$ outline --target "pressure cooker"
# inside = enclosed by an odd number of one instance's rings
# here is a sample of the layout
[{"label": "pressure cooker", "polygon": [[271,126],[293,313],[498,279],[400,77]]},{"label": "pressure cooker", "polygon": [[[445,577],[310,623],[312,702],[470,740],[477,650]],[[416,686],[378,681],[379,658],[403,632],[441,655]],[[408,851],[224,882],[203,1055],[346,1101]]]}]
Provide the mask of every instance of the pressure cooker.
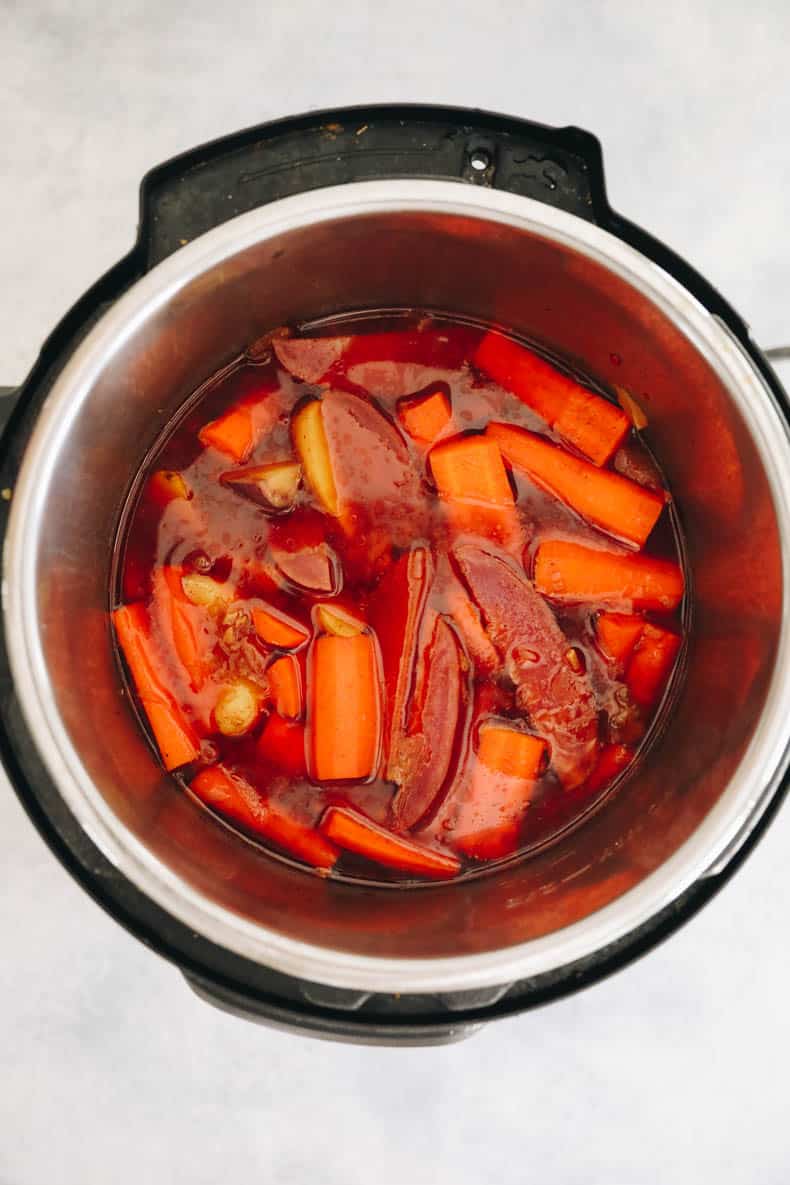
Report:
[{"label": "pressure cooker", "polygon": [[[4,767],[32,822],[71,874],[119,923],[178,967],[199,995],[232,1012],[304,1033],[355,1041],[418,1044],[456,1039],[489,1020],[541,1005],[604,977],[654,946],[695,913],[738,868],[775,813],[786,791],[790,732],[790,663],[787,608],[790,547],[790,450],[787,395],[741,318],[704,278],[668,248],[613,210],[606,199],[600,146],[593,135],[470,110],[383,106],[314,113],[263,125],[203,146],[152,170],[142,181],[139,230],[133,249],[86,292],[49,335],[26,382],[3,398],[0,527],[3,539],[3,634],[0,649],[0,743]],[[305,872],[240,841],[168,780],[145,741],[123,692],[108,622],[110,575],[119,515],[139,467],[166,425],[193,390],[267,329],[357,310],[412,306],[502,325],[541,341],[608,383],[642,393],[650,420],[646,438],[662,462],[683,521],[692,615],[686,670],[677,702],[646,762],[590,821],[529,858],[453,884],[407,888],[355,885]]]}]

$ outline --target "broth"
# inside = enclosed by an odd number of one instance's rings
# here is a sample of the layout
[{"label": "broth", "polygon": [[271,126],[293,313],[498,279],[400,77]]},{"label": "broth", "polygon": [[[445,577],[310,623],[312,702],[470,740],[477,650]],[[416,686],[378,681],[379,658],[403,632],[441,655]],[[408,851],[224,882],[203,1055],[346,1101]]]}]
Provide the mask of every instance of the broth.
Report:
[{"label": "broth", "polygon": [[640,409],[625,399],[630,418],[595,382],[504,333],[442,316],[387,312],[343,317],[266,336],[197,391],[147,459],[132,494],[117,551],[115,629],[143,722],[167,769],[227,826],[324,874],[400,884],[461,875],[537,849],[584,818],[633,767],[661,718],[682,650],[684,598],[681,535],[661,472],[633,425]]}]

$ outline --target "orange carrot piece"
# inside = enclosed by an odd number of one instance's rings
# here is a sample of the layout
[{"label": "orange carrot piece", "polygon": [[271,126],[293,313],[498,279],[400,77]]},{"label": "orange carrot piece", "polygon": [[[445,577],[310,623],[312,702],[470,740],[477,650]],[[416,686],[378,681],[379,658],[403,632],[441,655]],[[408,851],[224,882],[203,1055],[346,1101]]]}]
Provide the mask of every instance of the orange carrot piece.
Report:
[{"label": "orange carrot piece", "polygon": [[255,441],[252,412],[249,407],[241,405],[232,409],[219,418],[206,424],[198,433],[200,442],[205,446],[210,446],[224,453],[240,464],[246,460],[253,448]]},{"label": "orange carrot piece", "polygon": [[249,830],[270,840],[285,850],[313,866],[329,869],[336,863],[339,854],[336,848],[315,829],[297,821],[281,807],[264,800],[250,784],[237,775],[233,775],[222,766],[214,766],[200,772],[190,785],[194,793],[208,806]]},{"label": "orange carrot piece", "polygon": [[150,636],[150,624],[143,603],[116,608],[112,616],[117,637],[134,682],[138,696],[148,718],[166,769],[171,770],[195,760],[199,754],[198,738],[167,687],[162,674],[158,669],[159,663]]},{"label": "orange carrot piece", "polygon": [[585,388],[533,352],[498,333],[490,332],[483,337],[474,357],[475,365],[530,407],[571,444],[598,466],[605,464],[622,444],[630,429],[630,420],[623,410]]},{"label": "orange carrot piece", "polygon": [[584,784],[584,792],[596,793],[602,790],[610,784],[620,772],[622,772],[634,757],[634,749],[622,744],[610,744],[602,747],[595,766]]},{"label": "orange carrot piece", "polygon": [[485,723],[480,727],[479,740],[477,752],[478,760],[490,769],[509,776],[531,781],[538,777],[547,747],[545,742],[540,738],[504,725]]},{"label": "orange carrot piece", "polygon": [[599,647],[605,656],[618,665],[624,666],[628,661],[642,633],[645,623],[643,617],[613,612],[601,612],[597,618],[595,626]]},{"label": "orange carrot piece", "polygon": [[214,766],[200,771],[192,781],[190,787],[200,800],[235,821],[254,831],[258,818],[262,814],[260,798],[255,790],[240,778],[235,778],[221,766]]},{"label": "orange carrot piece", "polygon": [[456,437],[433,447],[429,454],[430,467],[439,495],[445,503],[451,519],[458,530],[487,534],[499,534],[505,544],[512,539],[517,525],[514,496],[497,442],[480,435]]},{"label": "orange carrot piece", "polygon": [[475,859],[493,859],[507,854],[517,848],[524,813],[529,804],[535,782],[541,771],[548,745],[541,738],[518,731],[504,723],[486,721],[480,727],[476,760],[467,797],[461,804],[456,818],[453,836],[454,846]]},{"label": "orange carrot piece", "polygon": [[189,500],[192,495],[183,477],[179,472],[170,470],[158,470],[150,477],[147,488],[147,495],[155,501],[158,505],[163,507],[176,499]]},{"label": "orange carrot piece", "polygon": [[400,421],[408,434],[420,443],[431,444],[445,430],[452,418],[451,404],[447,394],[440,388],[420,396],[404,398],[398,401],[397,410]]},{"label": "orange carrot piece", "polygon": [[665,505],[664,496],[635,483],[617,473],[600,468],[572,455],[562,448],[533,433],[508,424],[491,423],[485,433],[497,442],[505,459],[515,468],[524,472],[538,485],[557,497],[590,522],[618,538],[643,546],[656,523]]},{"label": "orange carrot piece", "polygon": [[535,557],[534,583],[538,591],[553,599],[582,602],[592,600],[613,603],[630,602],[634,609],[671,610],[679,605],[685,589],[682,569],[674,562],[638,555],[625,555],[590,547],[564,539],[548,539],[540,544]]},{"label": "orange carrot piece", "polygon": [[456,857],[420,846],[414,842],[393,834],[359,813],[349,808],[330,806],[321,818],[320,829],[330,840],[339,846],[362,855],[380,864],[400,870],[426,876],[442,878],[456,875],[460,870],[460,863]]},{"label": "orange carrot piece", "polygon": [[[472,821],[475,817],[472,809],[465,803],[456,820],[452,841],[455,848],[470,858],[480,860],[495,860],[513,852],[518,848],[521,832],[521,819],[529,804],[531,793],[531,784],[518,782],[518,802],[512,796],[507,803],[508,810],[502,812],[507,816],[512,816],[517,807],[518,817],[502,823],[477,825]],[[491,815],[490,809],[485,815]]]},{"label": "orange carrot piece", "polygon": [[182,583],[182,568],[175,566],[167,565],[154,573],[154,604],[159,613],[160,623],[166,635],[170,634],[175,652],[186,672],[193,690],[198,691],[205,685],[206,671],[201,651],[194,609],[184,593]]},{"label": "orange carrot piece", "polygon": [[470,501],[498,506],[509,506],[513,504],[514,498],[498,444],[482,435],[471,435],[453,439],[432,448],[430,455],[430,466],[440,495],[447,500]]},{"label": "orange carrot piece", "polygon": [[[520,820],[499,826],[482,827],[478,830],[462,831],[452,837],[456,848],[470,858],[480,860],[494,860],[510,854],[518,848],[521,829]],[[528,793],[522,805],[525,810],[528,805],[529,798]]]},{"label": "orange carrot piece", "polygon": [[297,719],[302,714],[302,697],[301,674],[298,660],[291,654],[287,654],[275,660],[267,669],[269,687],[274,703],[275,710],[280,716],[291,719]]},{"label": "orange carrot piece", "polygon": [[351,779],[364,780],[374,773],[378,762],[382,721],[377,654],[373,636],[367,632],[351,636],[324,634],[315,639],[311,653],[309,714],[311,735],[310,760],[312,776],[320,782]]},{"label": "orange carrot piece", "polygon": [[257,743],[257,751],[260,759],[272,765],[295,778],[304,777],[307,772],[305,749],[305,728],[302,723],[286,720],[276,715],[270,715],[266,721]]},{"label": "orange carrot piece", "polygon": [[523,817],[531,799],[534,783],[540,774],[547,750],[546,742],[541,738],[517,730],[503,721],[487,720],[480,727],[476,759],[467,796],[461,803],[455,821],[452,841],[455,847],[474,859],[494,859],[512,852],[518,845]]},{"label": "orange carrot piece", "polygon": [[283,649],[295,649],[302,645],[309,636],[309,632],[301,623],[270,606],[254,608],[252,612],[254,626],[256,631],[263,641],[272,646]]},{"label": "orange carrot piece", "polygon": [[280,410],[281,402],[276,396],[277,384],[263,387],[246,396],[221,416],[203,426],[197,435],[203,445],[215,448],[230,457],[239,465],[244,464],[263,433],[273,425]]},{"label": "orange carrot piece", "polygon": [[675,662],[681,643],[681,638],[677,634],[646,622],[639,642],[636,646],[626,672],[626,683],[633,699],[641,709],[649,709],[654,705],[663,691]]}]

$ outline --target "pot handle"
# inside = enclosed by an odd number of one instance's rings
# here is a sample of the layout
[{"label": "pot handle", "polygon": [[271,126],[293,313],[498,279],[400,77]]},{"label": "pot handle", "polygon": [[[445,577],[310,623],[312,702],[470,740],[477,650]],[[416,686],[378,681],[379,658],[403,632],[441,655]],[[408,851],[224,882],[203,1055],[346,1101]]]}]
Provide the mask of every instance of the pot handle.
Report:
[{"label": "pot handle", "polygon": [[386,1015],[361,1019],[356,1010],[367,1001],[370,993],[349,993],[313,985],[320,994],[318,999],[302,984],[304,1001],[294,1005],[285,1000],[277,1002],[240,994],[225,986],[184,971],[187,984],[200,999],[218,1009],[240,1018],[299,1035],[334,1041],[368,1045],[402,1047],[432,1046],[455,1043],[473,1035],[482,1027],[482,1023],[448,1019],[424,1022],[404,1020],[398,1022],[388,1021]]},{"label": "pot handle", "polygon": [[559,128],[475,109],[412,104],[359,107],[320,111],[267,123],[196,148],[152,169],[141,182],[138,239],[131,258],[136,269],[148,270],[192,240],[232,218],[285,197],[329,186],[373,179],[447,179],[501,190],[544,203],[604,228],[671,273],[729,327],[743,345],[748,343],[748,330],[733,309],[707,281],[674,252],[613,209],[607,198],[601,144],[593,134],[574,126]]},{"label": "pot handle", "polygon": [[0,433],[4,428],[14,408],[19,391],[18,388],[0,385]]},{"label": "pot handle", "polygon": [[139,242],[146,270],[193,239],[233,217],[287,196],[329,186],[372,179],[449,179],[504,190],[554,206],[589,221],[604,222],[607,214],[601,147],[594,135],[575,127],[558,128],[472,109],[411,105],[384,105],[320,111],[268,123],[196,148],[154,168],[142,179]]}]

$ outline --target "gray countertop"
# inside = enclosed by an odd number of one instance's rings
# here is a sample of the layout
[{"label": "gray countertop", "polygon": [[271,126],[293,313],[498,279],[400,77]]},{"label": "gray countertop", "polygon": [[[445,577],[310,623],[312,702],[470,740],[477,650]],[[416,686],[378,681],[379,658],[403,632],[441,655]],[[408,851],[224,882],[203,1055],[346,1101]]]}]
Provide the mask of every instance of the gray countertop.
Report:
[{"label": "gray countertop", "polygon": [[[376,1050],[298,1039],[226,1017],[193,998],[175,971],[123,932],[82,893],[48,853],[5,783],[0,786],[0,842],[5,870],[0,898],[0,1185],[138,1185],[139,1181],[197,1185],[253,1179],[276,1185],[427,1185],[439,1182],[565,1185],[658,1185],[681,1181],[780,1185],[790,1178],[786,1093],[780,1074],[790,1046],[789,813],[785,809],[741,872],[697,919],[649,957],[590,991],[535,1013],[493,1025],[463,1045],[429,1050]],[[300,109],[368,101],[437,101],[497,109],[555,124],[580,123],[603,139],[611,202],[688,257],[734,302],[765,346],[790,341],[790,241],[787,232],[790,179],[790,9],[784,0],[668,0],[664,3],[509,0],[480,3],[312,4],[122,3],[0,0],[0,386],[21,380],[46,333],[67,307],[133,240],[138,179],[154,162],[222,133]]]}]

